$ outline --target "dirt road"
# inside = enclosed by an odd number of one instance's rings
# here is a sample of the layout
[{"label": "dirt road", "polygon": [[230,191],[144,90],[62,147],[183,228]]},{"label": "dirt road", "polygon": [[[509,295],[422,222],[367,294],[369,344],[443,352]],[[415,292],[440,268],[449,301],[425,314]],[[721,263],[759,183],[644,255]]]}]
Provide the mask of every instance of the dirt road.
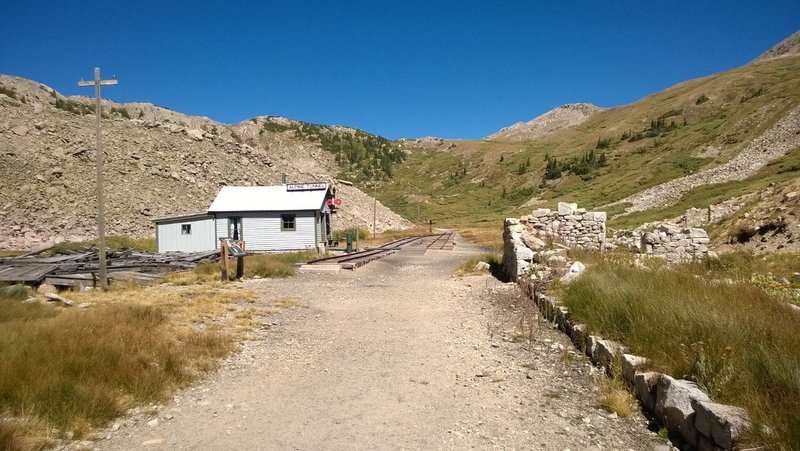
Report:
[{"label": "dirt road", "polygon": [[586,362],[569,354],[568,340],[543,322],[535,324],[522,333],[512,288],[488,276],[457,278],[453,271],[477,250],[459,241],[455,251],[426,251],[412,247],[356,270],[332,274],[308,273],[282,280],[252,280],[244,284],[259,293],[263,305],[278,303],[295,305],[267,318],[257,340],[250,341],[218,371],[196,387],[182,391],[156,412],[129,416],[101,434],[93,446],[102,449],[469,449],[653,449],[660,443],[639,413],[621,419],[595,407],[596,376]]}]

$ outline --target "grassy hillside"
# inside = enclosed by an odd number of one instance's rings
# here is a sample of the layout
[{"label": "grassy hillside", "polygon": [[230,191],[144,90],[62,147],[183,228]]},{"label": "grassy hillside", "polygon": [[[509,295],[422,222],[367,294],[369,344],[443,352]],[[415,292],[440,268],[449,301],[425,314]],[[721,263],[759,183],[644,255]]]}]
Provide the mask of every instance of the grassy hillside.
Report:
[{"label": "grassy hillside", "polygon": [[[437,147],[412,147],[407,160],[395,166],[393,179],[382,183],[377,193],[380,200],[412,221],[432,220],[442,226],[463,227],[485,224],[493,226],[504,216],[515,216],[536,207],[552,207],[560,200],[576,202],[587,208],[598,208],[650,187],[699,170],[711,168],[727,161],[800,102],[800,57],[786,57],[748,65],[697,80],[688,81],[629,105],[604,110],[577,127],[562,130],[533,141],[514,143],[495,141],[445,141]],[[690,206],[700,207],[740,194],[753,191],[773,182],[780,183],[800,176],[800,156],[796,150],[747,180],[697,189],[685,195],[678,205],[665,210],[644,212],[616,220],[611,226],[626,226],[677,215]],[[622,213],[624,204],[607,209],[611,214]]]}]

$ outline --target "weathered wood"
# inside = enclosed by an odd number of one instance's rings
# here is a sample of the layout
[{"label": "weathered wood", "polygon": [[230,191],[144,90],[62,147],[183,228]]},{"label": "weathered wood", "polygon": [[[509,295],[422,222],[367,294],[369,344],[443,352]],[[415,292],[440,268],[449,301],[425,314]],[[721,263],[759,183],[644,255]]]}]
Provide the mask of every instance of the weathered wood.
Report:
[{"label": "weathered wood", "polygon": [[42,281],[46,275],[54,271],[58,268],[58,265],[50,264],[37,264],[35,265],[11,266],[0,266],[0,281],[7,282],[31,282],[38,283]]},{"label": "weathered wood", "polygon": [[[58,285],[73,285],[81,281],[68,283],[70,278],[65,276],[98,272],[98,254],[96,249],[89,249],[83,252],[44,257],[40,256],[25,256],[4,258],[0,259],[0,281],[13,282],[40,283],[46,276],[56,279],[62,279]],[[108,253],[107,267],[110,272],[152,273],[157,274],[171,271],[195,268],[200,263],[218,260],[218,251],[213,251],[198,253],[179,253],[156,254],[135,251],[128,249],[121,251],[113,251]],[[139,281],[145,278],[138,277]]]},{"label": "weathered wood", "polygon": [[43,296],[49,301],[57,301],[62,303],[67,306],[73,306],[74,302],[63,297],[55,293],[47,293]]}]

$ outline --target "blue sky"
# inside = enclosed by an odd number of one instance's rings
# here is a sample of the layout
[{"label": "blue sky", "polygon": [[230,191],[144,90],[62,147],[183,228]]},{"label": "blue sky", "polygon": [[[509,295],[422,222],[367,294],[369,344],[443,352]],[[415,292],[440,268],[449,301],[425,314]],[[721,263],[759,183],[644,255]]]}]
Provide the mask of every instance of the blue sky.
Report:
[{"label": "blue sky", "polygon": [[795,1],[430,1],[255,1],[223,2],[82,0],[9,2],[0,17],[0,72],[33,79],[66,94],[92,95],[90,88],[77,88],[77,80],[93,76],[93,67],[99,66],[105,79],[116,74],[121,84],[104,90],[104,96],[120,102],[149,102],[188,114],[208,116],[223,123],[234,123],[261,115],[279,115],[317,123],[353,126],[391,138],[433,136],[452,138],[480,138],[514,122],[528,120],[561,104],[586,101],[605,107],[627,104],[680,82],[740,66],[800,28],[800,8]]}]

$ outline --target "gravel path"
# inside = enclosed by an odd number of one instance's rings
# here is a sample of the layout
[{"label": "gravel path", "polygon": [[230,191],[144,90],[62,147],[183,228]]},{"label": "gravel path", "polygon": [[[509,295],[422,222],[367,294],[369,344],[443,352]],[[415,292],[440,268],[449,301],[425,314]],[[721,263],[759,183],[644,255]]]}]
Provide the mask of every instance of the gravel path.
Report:
[{"label": "gravel path", "polygon": [[169,403],[149,412],[132,414],[99,434],[98,441],[84,444],[101,449],[517,449],[654,449],[662,446],[639,412],[621,419],[595,407],[596,371],[580,357],[573,358],[568,339],[542,322],[520,323],[525,308],[516,296],[516,289],[488,276],[454,277],[455,268],[479,250],[459,241],[455,251],[427,251],[411,247],[354,271],[335,274],[308,273],[284,280],[252,280],[243,284],[259,293],[263,306],[289,302],[297,304],[265,319],[256,340],[249,341],[216,372],[200,384],[177,394]]}]

